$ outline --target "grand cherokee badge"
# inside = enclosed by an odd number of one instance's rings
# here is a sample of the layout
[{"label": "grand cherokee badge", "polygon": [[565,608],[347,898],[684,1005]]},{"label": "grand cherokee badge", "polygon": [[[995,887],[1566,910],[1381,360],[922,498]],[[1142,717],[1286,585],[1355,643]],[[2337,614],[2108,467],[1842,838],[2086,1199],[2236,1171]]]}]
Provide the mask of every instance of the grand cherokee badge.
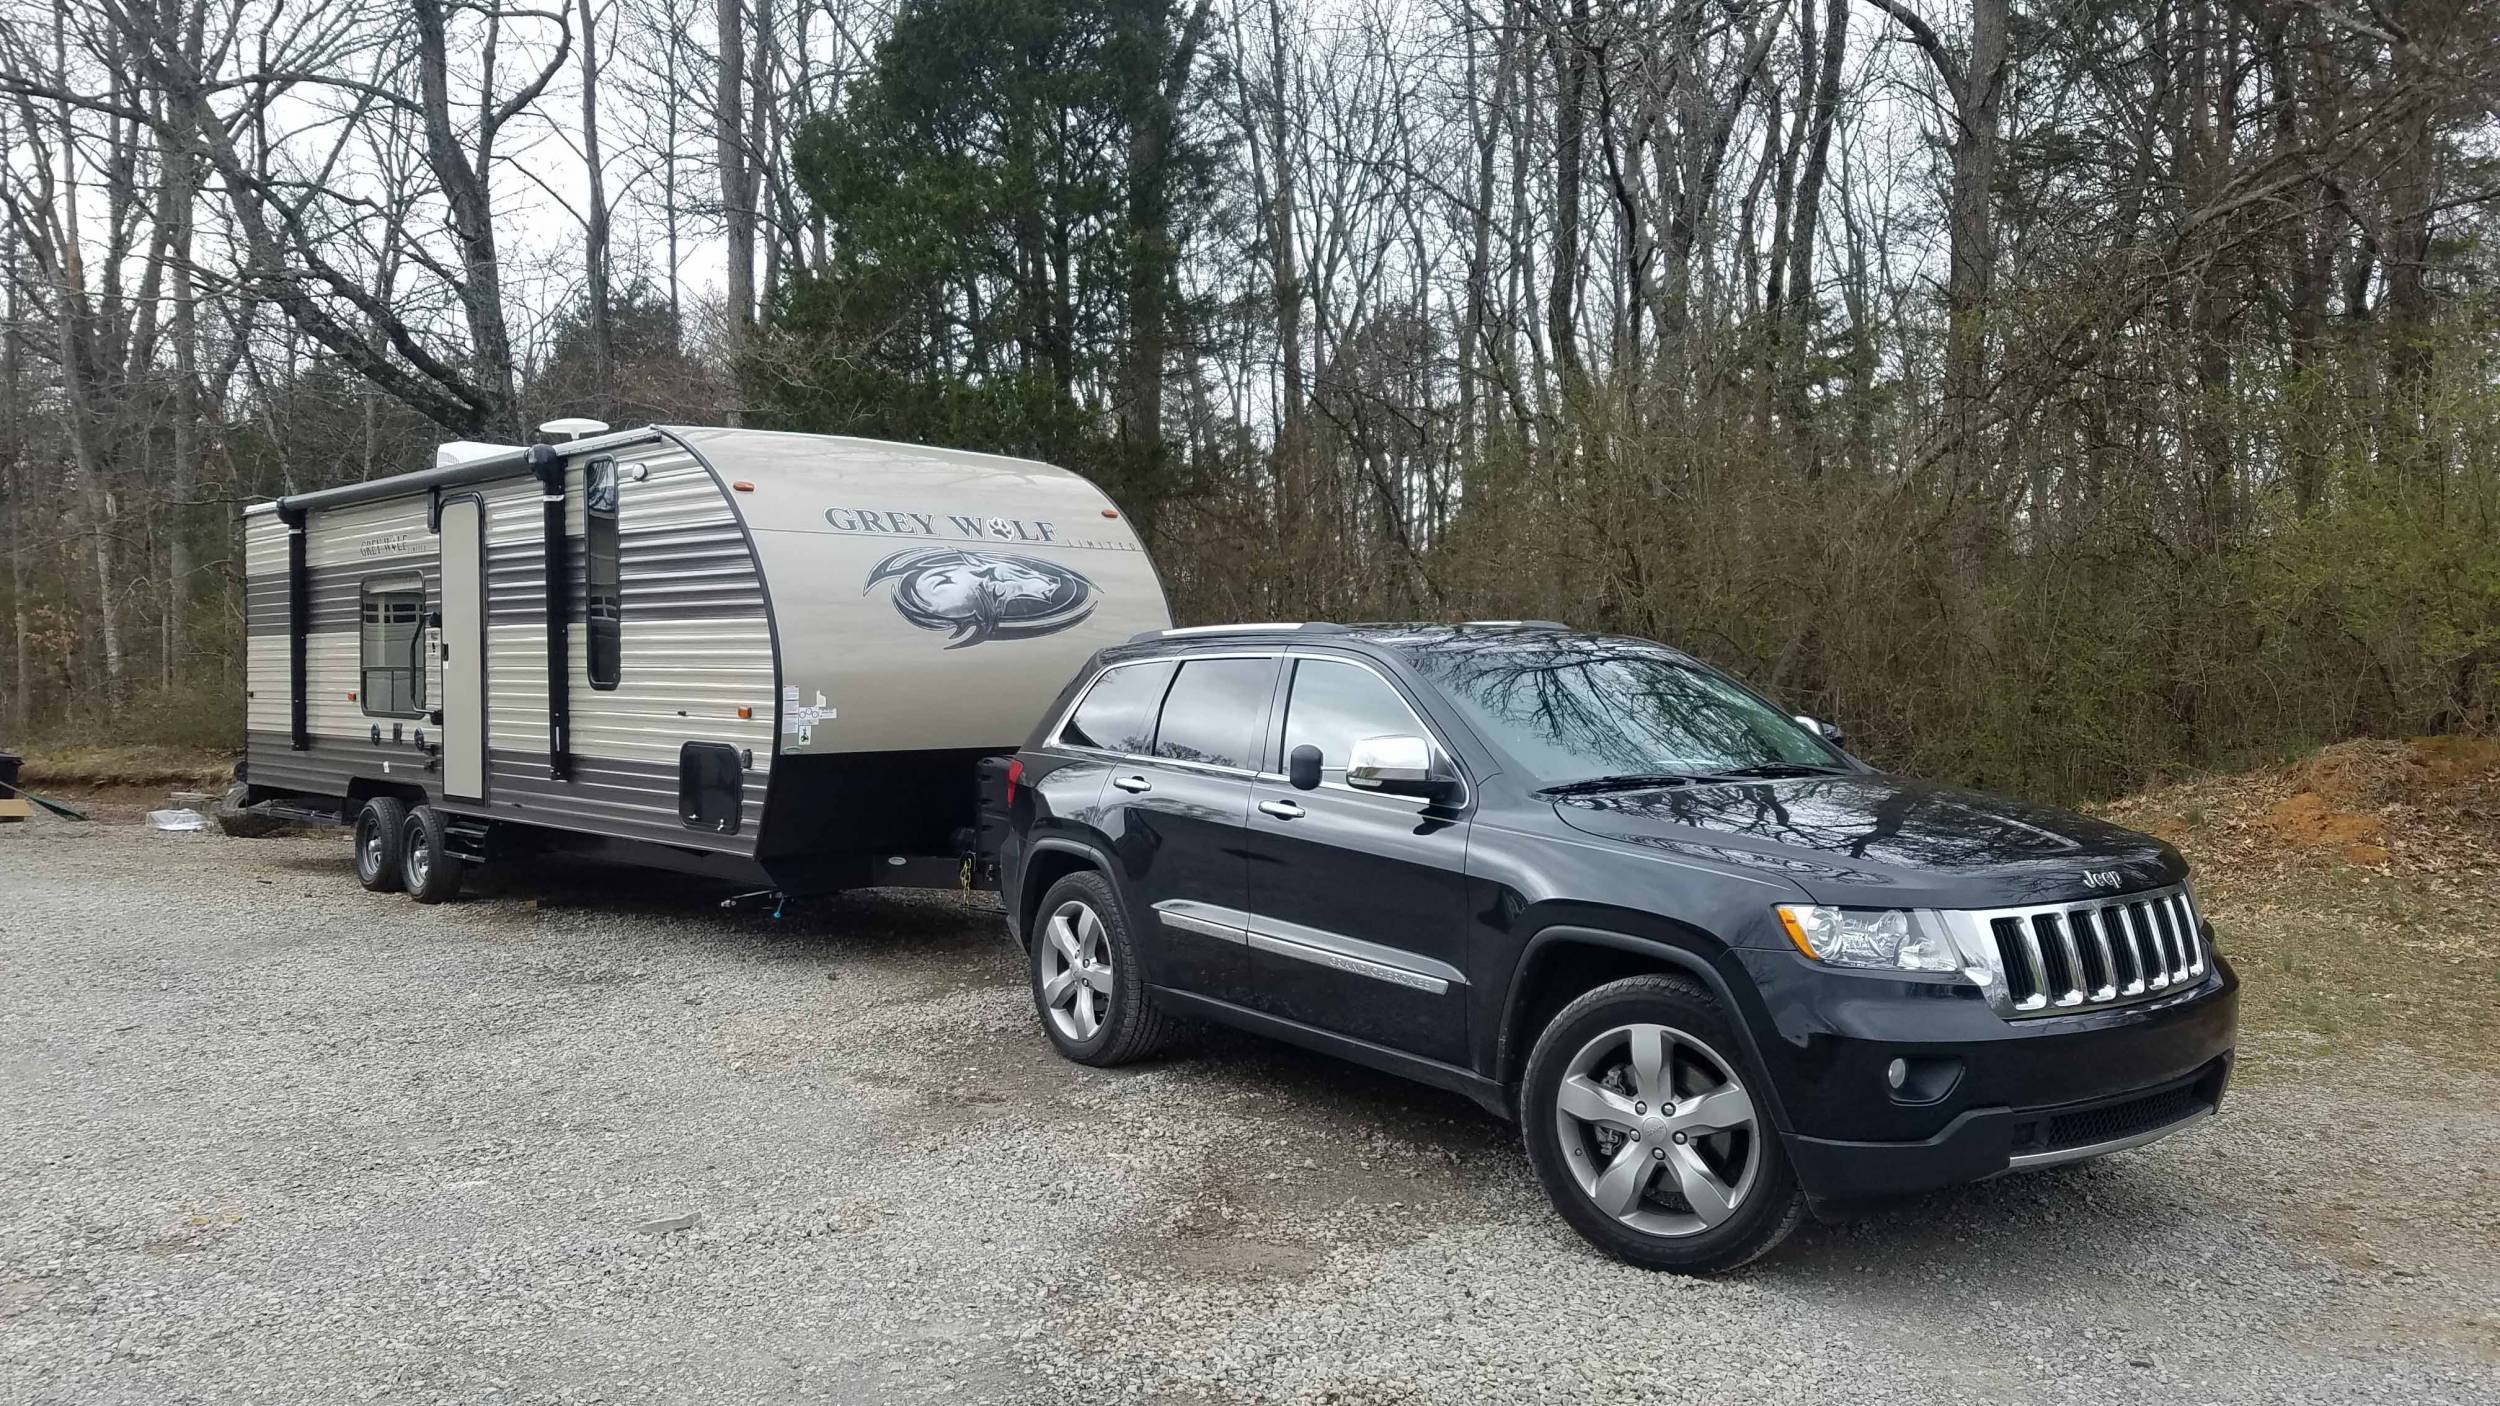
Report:
[{"label": "grand cherokee badge", "polygon": [[1033,638],[1064,630],[1087,618],[1093,609],[1094,585],[1084,576],[1055,562],[1030,556],[941,547],[907,550],[888,556],[873,569],[863,590],[893,579],[893,604],[903,617],[923,629],[951,629],[955,635],[948,648],[964,647],[993,639]]}]

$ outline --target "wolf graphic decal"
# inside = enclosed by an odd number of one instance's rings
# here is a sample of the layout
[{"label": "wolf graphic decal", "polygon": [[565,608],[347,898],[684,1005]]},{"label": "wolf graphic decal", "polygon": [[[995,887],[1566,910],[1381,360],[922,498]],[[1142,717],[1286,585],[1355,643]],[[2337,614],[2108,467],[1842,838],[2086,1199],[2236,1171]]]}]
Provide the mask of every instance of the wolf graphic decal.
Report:
[{"label": "wolf graphic decal", "polygon": [[882,559],[868,576],[862,593],[891,580],[893,605],[905,619],[924,629],[953,631],[948,648],[962,648],[988,641],[1039,637],[1067,629],[1086,619],[1093,611],[1095,586],[1085,576],[1059,563],[1031,556],[942,547],[905,550]]}]

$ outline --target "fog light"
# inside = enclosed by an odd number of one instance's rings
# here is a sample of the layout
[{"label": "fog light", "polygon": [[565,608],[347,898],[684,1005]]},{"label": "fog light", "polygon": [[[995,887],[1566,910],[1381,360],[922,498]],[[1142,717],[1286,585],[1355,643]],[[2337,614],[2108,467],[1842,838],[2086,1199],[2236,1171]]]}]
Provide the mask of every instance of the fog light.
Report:
[{"label": "fog light", "polygon": [[1908,1068],[1904,1059],[1896,1057],[1889,1062],[1885,1070],[1885,1075],[1888,1085],[1895,1090],[1902,1089],[1907,1079]]}]

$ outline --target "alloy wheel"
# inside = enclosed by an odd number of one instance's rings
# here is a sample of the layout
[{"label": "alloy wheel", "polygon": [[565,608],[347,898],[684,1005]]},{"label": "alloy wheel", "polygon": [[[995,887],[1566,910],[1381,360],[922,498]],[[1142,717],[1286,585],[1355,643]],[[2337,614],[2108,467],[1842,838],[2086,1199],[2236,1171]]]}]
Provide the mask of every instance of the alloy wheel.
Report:
[{"label": "alloy wheel", "polygon": [[1065,1039],[1078,1044],[1093,1039],[1107,1016],[1113,993],[1114,974],[1106,929],[1091,904],[1073,899],[1059,905],[1045,925],[1039,963],[1041,1001],[1053,1025]]},{"label": "alloy wheel", "polygon": [[408,887],[412,890],[423,889],[431,868],[429,848],[423,833],[412,835],[403,862]]},{"label": "alloy wheel", "polygon": [[1556,1095],[1556,1128],[1569,1169],[1582,1191],[1600,1210],[1642,1233],[1672,1237],[1699,1235],[1722,1224],[1746,1201],[1764,1160],[1756,1108],[1731,1062],[1694,1036],[1667,1026],[1647,1023],[1613,1027],[1588,1040],[1567,1064]]},{"label": "alloy wheel", "polygon": [[360,818],[360,864],[366,878],[378,877],[383,871],[386,862],[384,828],[369,816]]}]

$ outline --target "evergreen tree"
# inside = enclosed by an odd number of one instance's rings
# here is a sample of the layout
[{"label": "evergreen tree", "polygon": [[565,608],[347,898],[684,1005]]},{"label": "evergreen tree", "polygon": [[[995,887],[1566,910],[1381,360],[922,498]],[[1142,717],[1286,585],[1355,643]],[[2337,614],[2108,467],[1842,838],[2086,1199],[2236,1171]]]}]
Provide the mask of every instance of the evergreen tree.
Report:
[{"label": "evergreen tree", "polygon": [[1170,0],[911,0],[902,8],[867,80],[840,112],[817,120],[801,134],[795,161],[802,186],[829,223],[829,262],[797,276],[781,297],[772,347],[748,374],[783,424],[1027,455],[1079,468],[1105,484],[1141,519],[1175,489],[1159,424],[1164,349],[1185,343],[1191,312],[1173,287],[1178,250],[1207,199],[1211,167],[1179,122],[1203,9],[1184,20]]}]

